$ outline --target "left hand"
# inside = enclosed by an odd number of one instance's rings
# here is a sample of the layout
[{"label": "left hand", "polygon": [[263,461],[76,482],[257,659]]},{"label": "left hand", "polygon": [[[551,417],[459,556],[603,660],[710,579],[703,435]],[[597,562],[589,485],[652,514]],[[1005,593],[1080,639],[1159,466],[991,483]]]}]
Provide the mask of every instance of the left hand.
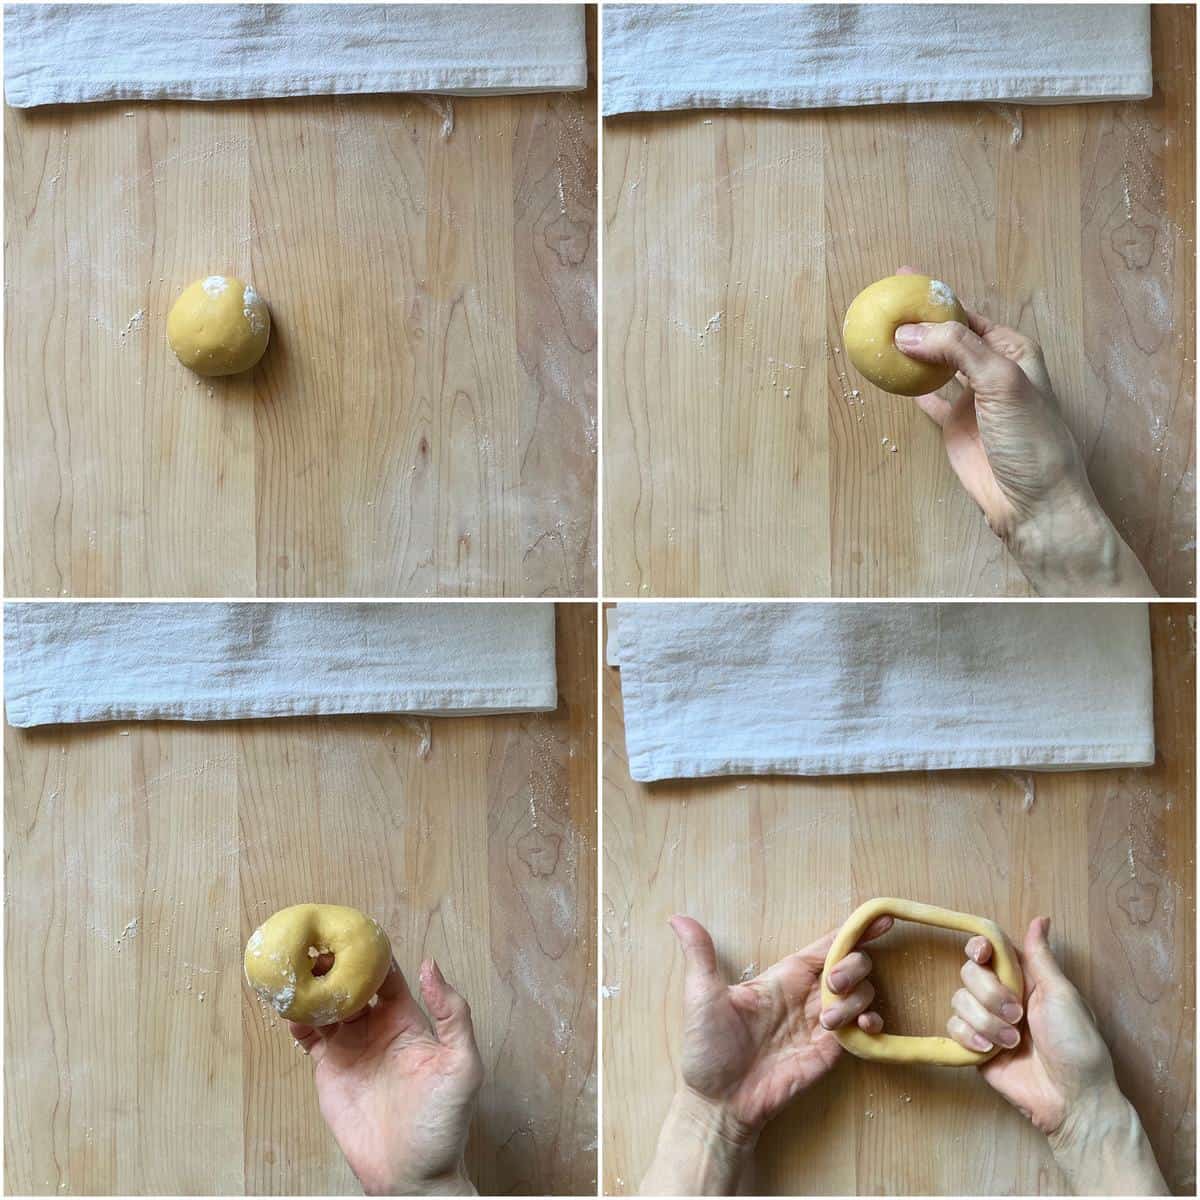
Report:
[{"label": "left hand", "polygon": [[[706,930],[690,917],[676,916],[670,921],[685,955],[684,1031],[681,1070],[684,1088],[711,1107],[728,1135],[752,1143],[762,1126],[798,1093],[828,1073],[843,1050],[831,1031],[852,1020],[870,1032],[882,1027],[879,1015],[868,1011],[875,994],[869,982],[870,960],[857,949],[842,960],[834,974],[840,1004],[821,1014],[820,977],[836,930],[785,958],[747,982],[727,985],[719,974],[712,939]],[[860,945],[882,935],[893,925],[892,917],[880,917],[865,932]]]},{"label": "left hand", "polygon": [[376,1005],[339,1024],[317,1028],[289,1022],[294,1038],[315,1063],[315,1080],[321,1113],[367,1194],[474,1194],[465,1170],[464,1153],[475,1100],[484,1076],[467,1002],[449,985],[432,959],[421,966],[420,989],[429,1017],[420,1009],[395,961],[379,992]]}]

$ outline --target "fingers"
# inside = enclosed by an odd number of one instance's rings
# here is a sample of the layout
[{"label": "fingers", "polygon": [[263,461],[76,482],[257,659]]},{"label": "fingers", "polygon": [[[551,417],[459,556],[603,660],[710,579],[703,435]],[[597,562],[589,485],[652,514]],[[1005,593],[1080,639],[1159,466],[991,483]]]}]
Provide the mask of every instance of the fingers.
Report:
[{"label": "fingers", "polygon": [[860,1014],[857,1019],[857,1023],[860,1028],[866,1032],[874,1034],[882,1033],[884,1026],[883,1018],[879,1013],[870,1011]]},{"label": "fingers", "polygon": [[692,998],[703,997],[724,986],[718,970],[715,948],[707,930],[692,918],[676,914],[668,921],[680,944],[685,960],[685,994]]},{"label": "fingers", "polygon": [[985,1053],[995,1048],[994,1044],[986,1037],[972,1028],[967,1022],[956,1014],[950,1017],[946,1026],[948,1034],[953,1040],[966,1048],[978,1052]]},{"label": "fingers", "polygon": [[295,1041],[306,1054],[311,1054],[314,1047],[319,1041],[319,1030],[312,1026],[294,1022],[288,1022],[289,1029]]},{"label": "fingers", "polygon": [[942,427],[953,412],[953,406],[951,402],[935,393],[928,393],[916,397],[916,402],[919,408],[937,424]]},{"label": "fingers", "polygon": [[1063,973],[1049,946],[1048,937],[1050,922],[1049,917],[1037,917],[1030,923],[1023,943],[1023,962],[1027,993],[1032,992],[1036,987],[1073,986]]},{"label": "fingers", "polygon": [[990,348],[979,335],[961,322],[907,324],[897,327],[894,344],[905,354],[920,361],[950,365],[962,373],[976,392],[983,391],[993,397],[1014,394],[1025,378],[1016,363]]},{"label": "fingers", "polygon": [[965,309],[969,326],[971,330],[981,337],[985,337],[989,333],[999,328],[996,324],[982,314],[966,310]]},{"label": "fingers", "polygon": [[895,922],[893,917],[889,915],[882,915],[874,920],[863,932],[856,945],[861,946],[877,939],[890,930]]},{"label": "fingers", "polygon": [[968,961],[963,966],[960,973],[967,990],[985,1009],[1010,1025],[1016,1025],[1022,1018],[1024,1011],[1020,1001],[999,979],[994,971],[973,961]]},{"label": "fingers", "polygon": [[975,935],[966,943],[965,952],[970,960],[981,965],[985,965],[991,960],[993,953],[993,947],[989,940],[981,935]]},{"label": "fingers", "polygon": [[853,951],[832,968],[826,977],[830,990],[839,995],[848,993],[869,975],[872,968],[872,961],[866,953],[861,951]]},{"label": "fingers", "polygon": [[967,988],[960,988],[953,997],[951,1005],[954,1015],[979,1038],[987,1042],[987,1048],[997,1045],[1010,1050],[1020,1042],[1020,1034],[1014,1025],[1001,1016],[991,1011]]},{"label": "fingers", "polygon": [[381,1019],[390,1023],[397,1033],[412,1030],[426,1033],[431,1032],[431,1025],[415,999],[394,957],[389,971],[378,991],[378,1003],[372,1012]]},{"label": "fingers", "polygon": [[952,1000],[952,1015],[947,1024],[947,1030],[952,1038],[969,1049],[985,1052],[997,1046],[1008,1050],[1019,1044],[1020,1034],[1016,1027],[1025,1013],[1019,998],[1003,985],[989,965],[993,956],[993,947],[986,937],[976,936],[970,939],[965,948],[967,959],[959,972],[965,986],[957,991]]},{"label": "fingers", "polygon": [[875,998],[875,990],[869,981],[864,980],[844,995],[840,995],[835,1003],[822,1010],[819,1023],[827,1030],[835,1030],[855,1021],[861,1014],[865,1014]]},{"label": "fingers", "polygon": [[443,1046],[449,1046],[478,1055],[475,1043],[475,1027],[471,1020],[471,1007],[447,982],[442,970],[432,958],[427,958],[421,965],[421,997],[433,1021],[433,1029]]},{"label": "fingers", "polygon": [[[819,973],[825,969],[834,965],[826,962],[829,951],[840,928],[839,926],[788,958],[797,958],[807,968],[815,973]],[[859,939],[857,945],[861,946],[878,938],[892,928],[895,919],[885,914],[872,922]]]}]

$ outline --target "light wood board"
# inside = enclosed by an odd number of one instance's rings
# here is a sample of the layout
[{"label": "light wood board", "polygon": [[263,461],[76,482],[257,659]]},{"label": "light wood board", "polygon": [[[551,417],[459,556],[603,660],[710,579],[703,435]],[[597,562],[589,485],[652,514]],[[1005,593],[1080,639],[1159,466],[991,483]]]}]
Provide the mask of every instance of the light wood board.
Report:
[{"label": "light wood board", "polygon": [[620,116],[604,121],[604,493],[605,595],[1025,595],[1029,588],[949,469],[937,428],[909,400],[882,394],[844,363],[839,335],[846,306],[861,288],[907,263],[947,279],[971,306],[1038,339],[1101,502],[1165,596],[1194,596],[1195,8],[1184,4],[1153,9],[1154,97],[1146,102],[1033,107],[952,104],[790,112],[726,110]]},{"label": "light wood board", "polygon": [[[352,97],[235,103],[127,103],[6,111],[6,593],[27,596],[595,595],[595,88],[585,93],[485,98]],[[272,308],[273,336],[265,360],[245,377],[203,381],[178,364],[165,341],[166,314],[187,283],[214,272],[251,279]]]},{"label": "light wood board", "polygon": [[560,605],[558,623],[559,708],[554,714],[424,721],[385,716],[216,723],[129,723],[6,731],[6,1184],[9,1194],[356,1194],[360,1191],[318,1114],[310,1060],[296,1050],[284,1024],[263,1009],[242,980],[242,948],[252,928],[280,907],[307,899],[347,903],[374,914],[390,934],[399,965],[412,980],[422,957],[432,954],[470,1002],[487,1075],[468,1149],[469,1174],[484,1193],[594,1194],[596,1165],[595,1064],[596,692],[595,605]]},{"label": "light wood board", "polygon": [[[811,779],[761,777],[638,785],[628,778],[618,670],[606,667],[604,714],[603,1070],[605,1191],[633,1194],[650,1157],[672,1091],[680,1038],[682,959],[666,921],[673,912],[689,913],[710,928],[729,981],[760,970],[842,922],[861,901],[880,894],[907,897],[994,918],[1019,938],[1034,915],[1049,914],[1054,951],[1093,1007],[1113,1052],[1121,1085],[1139,1111],[1172,1189],[1194,1194],[1195,700],[1195,606],[1157,604],[1151,612],[1158,763],[1151,769],[1035,775],[1035,801],[1025,812],[1023,778],[984,771]],[[751,1194],[1061,1194],[1066,1187],[1041,1136],[972,1070],[871,1064],[846,1056],[821,1083],[801,1096],[763,1132]],[[960,966],[963,938],[904,924],[871,949],[883,1013],[893,1033],[941,1033]]]}]

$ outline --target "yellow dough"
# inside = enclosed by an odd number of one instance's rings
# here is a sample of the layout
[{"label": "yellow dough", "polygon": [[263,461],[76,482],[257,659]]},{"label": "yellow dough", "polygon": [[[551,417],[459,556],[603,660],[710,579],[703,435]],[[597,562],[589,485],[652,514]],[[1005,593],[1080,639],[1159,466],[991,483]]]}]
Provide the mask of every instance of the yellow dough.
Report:
[{"label": "yellow dough", "polygon": [[[244,953],[245,978],[258,995],[288,1020],[315,1026],[334,1024],[366,1007],[387,976],[391,960],[390,942],[377,921],[350,907],[309,903],[292,906],[275,913],[251,935]],[[320,955],[332,955],[333,963],[326,974],[314,975],[313,970]]]},{"label": "yellow dough", "polygon": [[847,310],[843,325],[843,340],[846,353],[857,370],[880,389],[893,394],[915,396],[934,391],[943,386],[955,375],[954,367],[921,362],[902,353],[895,345],[894,333],[901,324],[956,322],[967,324],[967,314],[948,284],[926,275],[892,275],[867,287],[856,296]]},{"label": "yellow dough", "polygon": [[270,334],[270,317],[268,307],[251,286],[232,276],[212,275],[193,283],[179,296],[168,317],[167,332],[169,344],[183,365],[203,376],[221,376],[242,372],[254,366],[265,352]]},{"label": "yellow dough", "polygon": [[[1023,976],[1016,954],[1000,927],[990,920],[917,902],[893,898],[876,898],[861,905],[848,919],[838,932],[826,958],[826,968],[822,975],[822,1005],[827,1008],[839,999],[827,984],[827,973],[853,949],[867,928],[880,916],[888,915],[905,920],[986,937],[993,947],[992,967],[1002,983],[1020,999],[1024,1001]],[[967,1049],[947,1036],[908,1036],[868,1033],[854,1024],[834,1032],[845,1049],[860,1058],[901,1063],[923,1063],[948,1066],[977,1065],[987,1061],[1000,1051],[1000,1046],[983,1053]]]}]

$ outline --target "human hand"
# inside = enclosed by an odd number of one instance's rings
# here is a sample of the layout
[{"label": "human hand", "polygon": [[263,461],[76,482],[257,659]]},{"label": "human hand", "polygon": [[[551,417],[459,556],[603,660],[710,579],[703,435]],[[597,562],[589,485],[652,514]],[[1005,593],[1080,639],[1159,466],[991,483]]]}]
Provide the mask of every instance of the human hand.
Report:
[{"label": "human hand", "polygon": [[474,1194],[465,1170],[464,1152],[475,1100],[483,1081],[483,1066],[475,1041],[469,1005],[447,982],[436,963],[427,959],[420,968],[420,991],[429,1017],[420,1009],[395,961],[379,992],[376,1003],[339,1025],[318,1027],[289,1023],[294,1038],[315,1063],[314,1076],[322,1115],[367,1194]]},{"label": "human hand", "polygon": [[[986,1051],[997,1045],[1012,1052],[998,1054],[980,1067],[983,1078],[1047,1136],[1060,1129],[1070,1113],[1105,1090],[1116,1088],[1111,1056],[1085,1001],[1056,962],[1047,940],[1048,918],[1035,918],[1025,936],[1023,956],[1026,997],[1016,997],[1002,984],[989,966],[993,949],[985,937],[972,937],[966,945],[967,960],[961,971],[963,986],[954,996],[947,1028],[950,1037],[968,1049]],[[1027,1009],[1028,1036],[1021,1038],[1017,1027]]]},{"label": "human hand", "polygon": [[[896,330],[895,345],[914,360],[955,366],[961,391],[954,401],[934,392],[916,398],[918,404],[941,428],[948,459],[964,487],[1040,595],[1155,595],[1154,588],[1137,560],[1104,513],[1089,482],[1080,449],[1062,417],[1040,347],[1028,337],[968,311],[969,327],[956,322],[903,325]],[[902,266],[898,273],[912,273],[913,268]]]},{"label": "human hand", "polygon": [[[685,955],[684,1020],[681,1074],[684,1087],[707,1104],[729,1139],[752,1143],[762,1126],[798,1093],[818,1080],[834,1066],[843,1049],[831,1031],[852,1020],[870,1032],[883,1026],[878,1014],[869,1011],[875,993],[866,978],[872,966],[866,954],[856,950],[843,959],[832,974],[840,1002],[822,1014],[820,978],[835,931],[785,958],[751,980],[728,986],[720,976],[711,937],[696,920],[678,915],[670,921]],[[881,917],[866,930],[859,946],[881,936],[893,925],[892,917]]]}]

